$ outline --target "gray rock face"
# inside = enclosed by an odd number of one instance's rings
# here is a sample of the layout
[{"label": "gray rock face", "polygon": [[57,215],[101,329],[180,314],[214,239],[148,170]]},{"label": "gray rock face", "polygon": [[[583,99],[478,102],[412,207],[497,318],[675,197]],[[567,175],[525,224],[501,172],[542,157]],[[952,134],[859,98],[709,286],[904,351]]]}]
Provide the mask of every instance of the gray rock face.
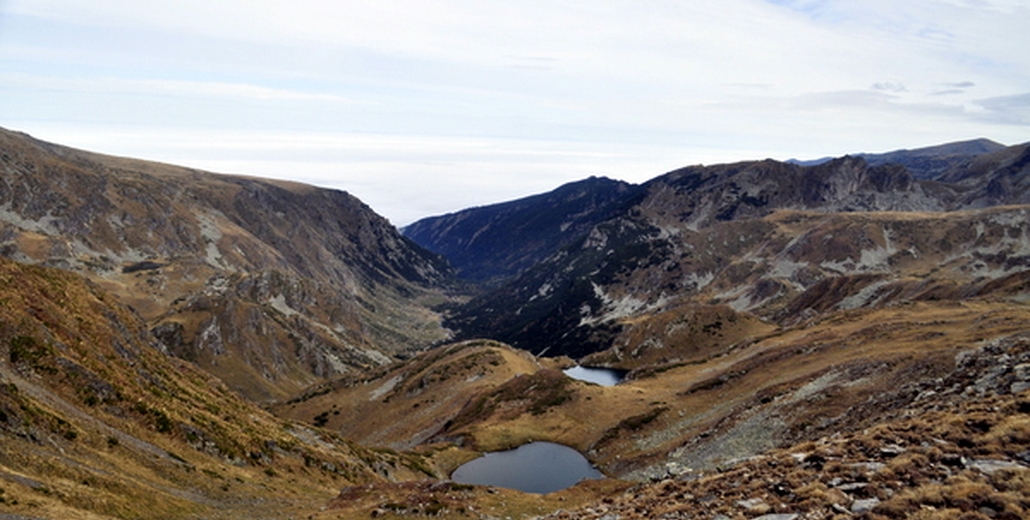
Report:
[{"label": "gray rock face", "polygon": [[478,282],[511,277],[571,245],[599,224],[615,218],[656,212],[683,221],[694,231],[722,221],[760,217],[780,208],[828,212],[849,211],[944,211],[1029,202],[1027,166],[1030,149],[1025,145],[1006,148],[987,139],[891,153],[838,158],[807,166],[770,160],[711,166],[693,166],[675,170],[639,186],[597,177],[572,183],[545,194],[421,220],[405,228],[403,233],[425,247],[448,257],[464,278]]},{"label": "gray rock face", "polygon": [[753,498],[749,499],[736,501],[736,505],[740,507],[749,513],[764,514],[770,510],[770,506],[761,498]]},{"label": "gray rock face", "polygon": [[971,461],[968,466],[973,469],[980,471],[986,474],[991,475],[999,471],[1014,470],[1028,470],[1028,467],[1016,462],[1003,460],[980,459]]},{"label": "gray rock face", "polygon": [[871,512],[881,501],[877,498],[873,497],[868,499],[858,499],[853,502],[850,509],[853,514],[861,514]]}]

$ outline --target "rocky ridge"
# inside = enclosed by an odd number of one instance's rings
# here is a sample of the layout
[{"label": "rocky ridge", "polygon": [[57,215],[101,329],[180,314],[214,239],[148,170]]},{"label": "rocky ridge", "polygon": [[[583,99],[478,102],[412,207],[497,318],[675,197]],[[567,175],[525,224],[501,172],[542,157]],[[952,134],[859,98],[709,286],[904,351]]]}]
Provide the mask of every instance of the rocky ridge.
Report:
[{"label": "rocky ridge", "polygon": [[[447,325],[463,338],[487,335],[528,350],[581,357],[618,342],[628,323],[693,302],[724,304],[772,319],[796,319],[803,301],[792,299],[808,290],[818,293],[830,285],[867,287],[867,293],[841,295],[851,300],[826,302],[831,305],[860,305],[891,298],[882,292],[876,298],[865,298],[883,286],[920,276],[924,284],[985,282],[1025,270],[1025,210],[1030,147],[1022,145],[966,157],[961,163],[932,181],[915,178],[903,165],[888,163],[874,167],[859,157],[844,157],[810,167],[767,161],[683,168],[647,182],[613,215],[596,223],[586,233],[566,234],[548,256],[505,283],[452,310]],[[947,225],[962,242],[953,244],[930,228],[938,224]],[[466,229],[481,239],[494,232],[487,227]],[[981,247],[976,241],[996,236],[1002,241]],[[949,271],[931,271],[935,267],[932,257]],[[445,227],[448,220],[442,216],[433,226]],[[518,249],[518,242],[508,242],[506,247]],[[920,234],[937,238],[927,243]]]},{"label": "rocky ridge", "polygon": [[606,362],[619,366],[622,353],[649,341],[656,348],[665,343],[662,335],[641,335],[655,321],[677,320],[676,314],[693,313],[701,305],[734,321],[760,318],[772,323],[799,322],[823,312],[992,291],[991,283],[1022,277],[1030,265],[1027,231],[1028,208],[1016,206],[969,212],[933,213],[862,213],[838,214],[779,212],[761,218],[723,222],[698,231],[619,220],[600,225],[575,246],[535,266],[516,281],[476,298],[453,313],[447,324],[468,336],[490,335],[532,352],[578,358],[611,349]]},{"label": "rocky ridge", "polygon": [[951,172],[962,171],[979,156],[1003,151],[1006,147],[996,142],[983,138],[909,150],[901,150],[879,154],[862,153],[857,155],[867,161],[870,165],[897,164],[905,167],[916,179],[934,180],[942,176],[946,176]]},{"label": "rocky ridge", "polygon": [[641,187],[605,178],[592,178],[567,184],[551,192],[506,203],[464,210],[451,214],[423,219],[403,228],[402,233],[424,247],[443,255],[452,263],[459,277],[476,283],[495,284],[532,266],[567,244],[569,238],[584,234],[597,224],[618,214],[642,195]]}]

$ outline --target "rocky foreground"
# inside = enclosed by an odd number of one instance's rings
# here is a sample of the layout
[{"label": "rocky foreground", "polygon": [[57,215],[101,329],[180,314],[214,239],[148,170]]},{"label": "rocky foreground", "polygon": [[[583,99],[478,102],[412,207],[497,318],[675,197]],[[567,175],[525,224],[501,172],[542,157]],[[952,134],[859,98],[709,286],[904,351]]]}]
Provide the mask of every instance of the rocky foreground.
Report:
[{"label": "rocky foreground", "polygon": [[1022,337],[991,344],[961,356],[959,370],[947,379],[907,390],[920,393],[916,405],[899,416],[862,431],[839,434],[750,458],[708,475],[685,470],[680,477],[633,488],[622,494],[579,509],[559,511],[542,517],[550,520],[573,519],[629,520],[634,519],[741,519],[782,520],[862,518],[1005,519],[1021,519],[1030,516],[1030,390],[1030,340]]}]

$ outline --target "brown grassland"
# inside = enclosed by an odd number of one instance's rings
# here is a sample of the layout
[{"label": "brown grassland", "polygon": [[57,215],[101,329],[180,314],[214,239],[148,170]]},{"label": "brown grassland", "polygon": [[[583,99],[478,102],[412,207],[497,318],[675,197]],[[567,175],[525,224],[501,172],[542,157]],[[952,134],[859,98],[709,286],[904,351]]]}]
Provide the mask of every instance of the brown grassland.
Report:
[{"label": "brown grassland", "polygon": [[299,509],[330,498],[343,486],[387,480],[422,478],[429,474],[419,455],[367,449],[320,430],[277,419],[230,391],[223,383],[189,363],[160,352],[140,318],[100,288],[66,271],[19,264],[0,258],[0,403],[0,511],[34,518],[248,518],[257,510],[274,517],[291,517]]}]

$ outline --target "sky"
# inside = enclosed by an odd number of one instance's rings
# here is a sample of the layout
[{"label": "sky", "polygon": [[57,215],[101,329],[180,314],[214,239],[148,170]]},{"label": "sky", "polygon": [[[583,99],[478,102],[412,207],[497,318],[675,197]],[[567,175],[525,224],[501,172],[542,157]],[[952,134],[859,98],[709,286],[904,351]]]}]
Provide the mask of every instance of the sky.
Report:
[{"label": "sky", "polygon": [[604,0],[580,1],[402,0],[0,0],[0,126],[64,145],[215,171],[293,180],[349,191],[400,227],[423,217],[540,193],[593,175],[642,182],[682,166],[759,159],[814,158],[860,152],[883,152],[983,137],[1009,145],[1030,142],[1030,0],[722,0],[718,1]]}]

